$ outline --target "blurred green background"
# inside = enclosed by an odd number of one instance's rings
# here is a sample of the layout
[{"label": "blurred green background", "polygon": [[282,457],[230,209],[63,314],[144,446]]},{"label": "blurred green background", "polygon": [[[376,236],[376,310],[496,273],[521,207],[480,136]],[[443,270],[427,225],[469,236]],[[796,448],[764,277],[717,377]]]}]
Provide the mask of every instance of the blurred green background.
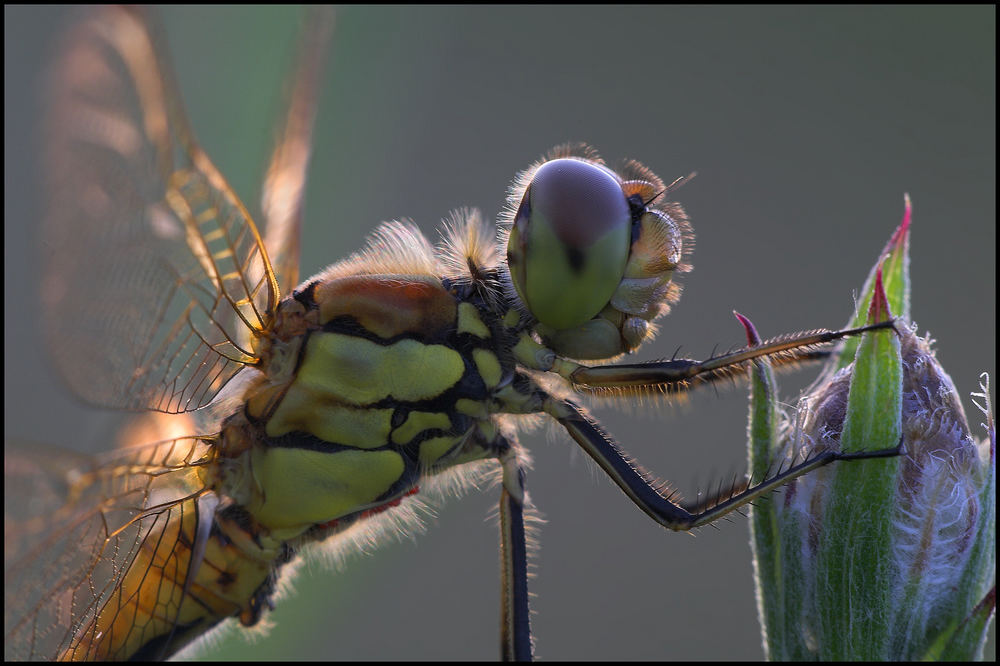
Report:
[{"label": "blurred green background", "polygon": [[[977,438],[980,415],[967,399],[983,370],[995,377],[995,7],[344,7],[339,13],[322,95],[305,219],[302,271],[305,277],[356,249],[378,221],[410,217],[430,234],[451,209],[470,204],[495,217],[510,179],[553,145],[570,140],[591,142],[607,159],[637,158],[668,181],[697,169],[699,177],[676,193],[692,218],[698,242],[682,300],[640,360],[680,354],[701,357],[744,340],[731,309],[749,315],[764,336],[847,322],[856,291],[902,214],[903,192],[913,197],[912,267],[914,320],[936,339],[939,358],[963,394]],[[746,521],[740,517],[691,535],[665,533],[634,507],[562,437],[540,429],[521,437],[536,458],[528,489],[545,518],[532,586],[537,655],[557,659],[760,659]],[[221,659],[495,659],[498,653],[498,582],[496,494],[476,493],[444,503],[425,535],[382,546],[373,556],[355,557],[342,573],[308,562],[294,582],[296,593],[278,603],[267,640],[215,639],[197,655]],[[71,11],[54,7],[7,7],[5,13],[5,437],[28,437],[89,451],[107,446],[116,418],[80,408],[62,393],[45,362],[35,321],[40,247],[34,232],[42,207],[38,165],[40,77]],[[296,8],[168,8],[161,12],[190,117],[204,147],[253,211],[302,11]],[[601,407],[597,415],[643,464],[690,495],[744,468],[745,389],[698,393],[686,405],[623,411]],[[805,370],[782,379],[789,403],[816,372]]]}]

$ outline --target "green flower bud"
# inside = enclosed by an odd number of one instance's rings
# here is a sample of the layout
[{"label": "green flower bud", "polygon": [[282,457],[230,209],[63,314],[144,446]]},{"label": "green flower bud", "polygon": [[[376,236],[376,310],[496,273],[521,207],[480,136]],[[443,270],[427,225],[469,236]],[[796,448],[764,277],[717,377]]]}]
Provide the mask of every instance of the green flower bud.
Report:
[{"label": "green flower bud", "polygon": [[[866,334],[855,347],[853,363],[834,358],[816,387],[803,399],[793,424],[777,425],[774,384],[768,368],[758,367],[754,381],[751,414],[751,470],[756,476],[829,448],[844,451],[876,451],[903,443],[900,457],[837,462],[795,480],[784,492],[757,503],[751,520],[759,612],[764,629],[765,650],[770,659],[876,660],[969,659],[980,657],[995,603],[995,431],[986,375],[980,385],[988,437],[974,441],[955,387],[926,342],[899,321],[897,337],[883,331]],[[884,318],[891,302],[894,310],[908,312],[907,240],[910,210],[878,263],[888,271],[884,281],[879,267],[872,272],[862,307],[870,323]]]}]

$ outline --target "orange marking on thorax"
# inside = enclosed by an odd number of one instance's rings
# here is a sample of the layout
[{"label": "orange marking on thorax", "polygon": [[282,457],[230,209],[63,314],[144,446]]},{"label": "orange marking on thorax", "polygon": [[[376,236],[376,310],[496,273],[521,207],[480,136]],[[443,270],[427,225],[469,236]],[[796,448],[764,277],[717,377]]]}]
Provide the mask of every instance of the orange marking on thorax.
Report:
[{"label": "orange marking on thorax", "polygon": [[339,316],[351,316],[367,330],[385,339],[408,333],[417,334],[427,339],[441,338],[450,330],[454,329],[457,315],[457,303],[436,278],[417,276],[372,276],[368,275],[339,278],[320,285],[315,290],[314,297],[320,308],[320,323],[324,324]]}]

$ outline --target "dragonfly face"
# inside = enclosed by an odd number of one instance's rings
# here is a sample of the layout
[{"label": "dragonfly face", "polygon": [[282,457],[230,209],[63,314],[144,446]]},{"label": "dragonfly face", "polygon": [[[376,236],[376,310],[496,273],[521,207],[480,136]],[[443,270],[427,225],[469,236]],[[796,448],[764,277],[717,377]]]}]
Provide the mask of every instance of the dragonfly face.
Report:
[{"label": "dragonfly face", "polygon": [[[513,415],[541,414],[560,424],[643,511],[665,526],[683,530],[714,519],[726,510],[690,511],[667,501],[633,470],[607,435],[568,395],[571,388],[652,394],[719,376],[734,360],[705,365],[584,366],[567,359],[610,358],[637,347],[649,336],[650,324],[677,295],[671,280],[682,264],[687,223],[681,209],[664,198],[668,188],[639,164],[612,171],[587,150],[560,149],[522,175],[511,196],[507,259],[473,212],[453,217],[448,250],[434,250],[419,232],[404,225],[384,226],[364,251],[297,285],[298,219],[324,22],[314,20],[265,187],[262,232],[197,143],[184,117],[165,58],[141,14],[106,8],[69,35],[56,80],[49,143],[54,189],[45,231],[52,252],[43,291],[47,328],[54,336],[75,335],[76,347],[52,345],[56,362],[73,391],[91,402],[114,407],[197,414],[200,422],[157,424],[158,433],[125,436],[136,447],[72,466],[59,478],[65,504],[9,523],[19,547],[9,551],[4,641],[13,657],[165,657],[227,616],[251,626],[267,613],[278,578],[302,548],[353,537],[368,524],[387,529],[444,475],[470,482],[491,474],[502,486],[504,655],[518,658],[530,654],[524,552],[524,451],[516,441]],[[24,480],[51,471],[8,457],[11,473]],[[563,217],[582,197],[596,192],[597,201]]]}]

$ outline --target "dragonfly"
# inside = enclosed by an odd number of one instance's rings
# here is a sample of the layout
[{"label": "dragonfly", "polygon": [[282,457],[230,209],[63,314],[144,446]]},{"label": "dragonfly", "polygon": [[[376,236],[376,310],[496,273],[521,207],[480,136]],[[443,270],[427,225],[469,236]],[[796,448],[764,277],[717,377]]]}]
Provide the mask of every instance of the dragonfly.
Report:
[{"label": "dragonfly", "polygon": [[95,458],[5,453],[6,491],[29,494],[28,515],[5,516],[5,656],[14,658],[103,659],[167,658],[227,619],[251,628],[268,615],[277,589],[304,550],[365,545],[418,519],[420,501],[460,486],[491,485],[498,487],[502,561],[501,655],[511,660],[532,657],[528,586],[528,534],[533,510],[526,484],[529,456],[516,435],[523,424],[545,418],[561,426],[633,503],[663,527],[685,531],[711,522],[837,456],[817,456],[767,479],[685,505],[635,463],[583,406],[589,396],[627,402],[679,393],[741,374],[755,357],[789,367],[818,356],[817,346],[860,331],[811,332],[710,358],[620,363],[655,335],[655,322],[680,295],[674,276],[686,270],[692,230],[682,207],[666,198],[683,180],[668,185],[635,161],[613,170],[588,146],[561,146],[522,172],[512,187],[499,235],[473,210],[452,214],[437,247],[406,223],[378,227],[365,249],[302,282],[297,274],[301,215],[322,56],[333,25],[328,13],[309,20],[286,111],[263,186],[260,228],[197,141],[184,112],[159,30],[141,9],[97,8],[68,33],[57,61],[47,131],[51,195],[43,232],[49,254],[41,296],[49,339],[75,342],[48,346],[69,389],[90,404],[151,413],[123,433],[119,447]]}]

